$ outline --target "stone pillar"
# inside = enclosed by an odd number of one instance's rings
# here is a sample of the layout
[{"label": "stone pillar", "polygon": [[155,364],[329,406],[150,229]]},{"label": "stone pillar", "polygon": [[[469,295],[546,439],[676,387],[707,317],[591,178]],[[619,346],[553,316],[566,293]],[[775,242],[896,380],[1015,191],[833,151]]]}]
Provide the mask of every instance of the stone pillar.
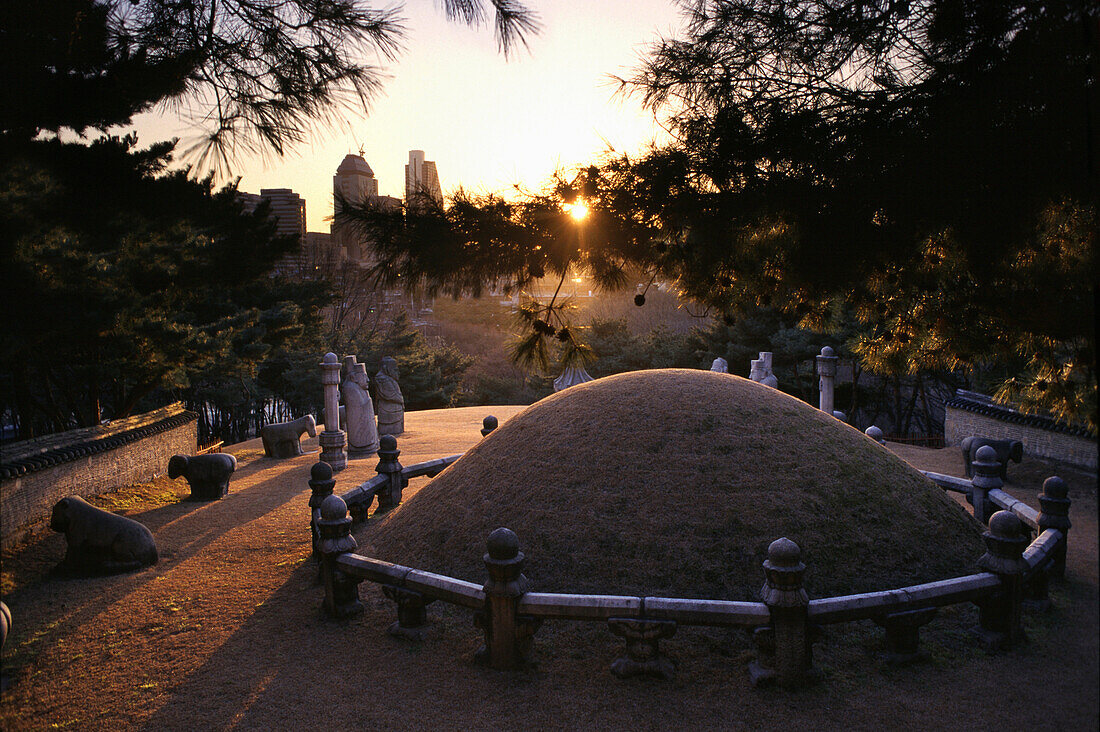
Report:
[{"label": "stone pillar", "polygon": [[426,613],[426,606],[435,600],[426,598],[419,592],[391,585],[383,585],[383,593],[388,597],[396,602],[398,607],[398,620],[387,628],[387,632],[393,636],[410,640],[419,641],[423,640],[425,626],[427,622]]},{"label": "stone pillar", "polygon": [[1048,570],[1049,576],[1064,577],[1068,537],[1068,532],[1071,526],[1068,516],[1070,504],[1067,488],[1063,480],[1055,475],[1044,480],[1043,491],[1039,496],[1040,510],[1038,521],[1039,532],[1041,533],[1047,529],[1055,529],[1063,533],[1063,538],[1054,552]]},{"label": "stone pillar", "polygon": [[1003,489],[1003,482],[1000,476],[1000,465],[996,458],[995,449],[989,446],[983,446],[978,450],[972,465],[974,476],[971,480],[971,490],[968,498],[973,508],[974,516],[984,524],[988,524],[991,516],[996,510],[996,506],[988,497],[990,490]]},{"label": "stone pillar", "polygon": [[813,679],[812,656],[813,629],[808,620],[808,596],[802,584],[806,568],[801,561],[801,551],[796,543],[785,538],[779,538],[768,547],[768,558],[763,564],[766,580],[762,593],[764,603],[768,606],[771,616],[771,625],[757,630],[754,639],[762,656],[761,660],[750,664],[750,679],[755,686],[774,679],[786,687],[799,686]]},{"label": "stone pillar", "polygon": [[658,645],[660,639],[671,637],[678,628],[674,620],[653,620],[637,618],[609,618],[609,627],[614,634],[624,638],[626,642],[626,654],[612,662],[611,671],[617,678],[627,678],[637,676],[649,676],[671,681],[675,675],[675,665],[669,658],[660,653]]},{"label": "stone pillar", "polygon": [[1021,622],[1021,608],[1024,580],[1028,567],[1021,554],[1031,541],[1024,525],[1012,512],[1002,510],[995,513],[989,518],[989,529],[982,535],[988,551],[978,560],[979,567],[983,570],[997,575],[1001,582],[1001,588],[992,596],[976,601],[980,611],[980,626],[972,630],[987,651],[1010,648],[1025,640],[1024,632]]},{"label": "stone pillar", "polygon": [[494,416],[490,415],[483,418],[483,427],[481,431],[483,438],[493,431],[498,427],[498,419]]},{"label": "stone pillar", "polygon": [[335,472],[344,469],[347,463],[345,451],[346,437],[339,425],[339,391],[341,366],[336,354],[330,352],[325,355],[321,364],[325,404],[325,430],[318,436],[321,449],[320,460],[330,465]]},{"label": "stone pillar", "polygon": [[363,607],[358,598],[358,585],[361,580],[347,575],[336,567],[336,560],[340,555],[353,551],[357,548],[357,543],[350,533],[352,520],[348,516],[345,502],[339,496],[329,495],[321,504],[318,524],[322,562],[322,579],[325,590],[324,610],[330,617],[345,618],[362,611]]},{"label": "stone pillar", "polygon": [[380,446],[378,451],[379,461],[375,472],[388,476],[389,482],[378,491],[378,505],[377,512],[386,512],[398,506],[402,501],[402,489],[408,485],[408,480],[402,476],[402,465],[397,461],[401,451],[397,449],[397,439],[392,435],[383,435],[380,439]]},{"label": "stone pillar", "polygon": [[931,621],[937,613],[937,608],[933,607],[892,613],[873,620],[886,630],[886,662],[891,665],[907,664],[919,658],[919,628]]},{"label": "stone pillar", "polygon": [[882,445],[885,445],[884,434],[881,429],[874,425],[872,425],[865,430],[865,433],[868,437]]},{"label": "stone pillar", "polygon": [[518,537],[507,528],[498,528],[489,535],[487,542],[488,551],[483,558],[489,576],[483,588],[486,595],[485,608],[477,617],[477,624],[484,629],[485,645],[478,653],[478,657],[496,669],[520,668],[527,664],[534,633],[539,625],[538,619],[519,617],[518,612],[519,601],[529,588],[529,582],[522,572],[526,556],[519,550]]},{"label": "stone pillar", "polygon": [[826,346],[821,349],[820,355],[816,357],[819,376],[819,409],[827,414],[833,415],[834,411],[834,384],[837,371],[838,358],[831,347]]},{"label": "stone pillar", "polygon": [[333,494],[335,483],[331,466],[323,462],[317,462],[311,469],[311,476],[308,483],[311,490],[311,495],[308,504],[311,510],[311,516],[310,525],[314,558],[320,558],[318,521],[320,508],[325,499]]}]

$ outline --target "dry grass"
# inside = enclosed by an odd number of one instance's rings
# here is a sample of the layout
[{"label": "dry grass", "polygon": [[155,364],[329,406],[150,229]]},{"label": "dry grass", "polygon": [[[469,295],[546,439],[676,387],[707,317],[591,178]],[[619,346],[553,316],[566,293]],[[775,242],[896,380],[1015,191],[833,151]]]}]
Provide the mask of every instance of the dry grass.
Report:
[{"label": "dry grass", "polygon": [[528,560],[526,573],[541,591],[653,595],[744,600],[755,599],[761,580],[760,566],[770,542],[785,535],[803,547],[811,595],[819,596],[869,591],[966,574],[983,551],[979,526],[927,479],[859,432],[786,395],[738,377],[697,370],[654,370],[607,377],[549,397],[503,426],[362,539],[370,555],[472,580],[482,577],[485,537],[498,525],[515,530]]}]

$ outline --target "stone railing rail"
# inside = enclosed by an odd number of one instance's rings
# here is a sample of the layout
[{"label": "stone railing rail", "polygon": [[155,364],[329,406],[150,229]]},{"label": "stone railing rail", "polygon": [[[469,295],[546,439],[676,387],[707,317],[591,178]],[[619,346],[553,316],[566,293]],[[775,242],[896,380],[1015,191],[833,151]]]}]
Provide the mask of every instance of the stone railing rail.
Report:
[{"label": "stone railing rail", "polygon": [[484,559],[488,578],[483,585],[357,555],[345,496],[361,503],[380,496],[407,475],[435,475],[459,456],[430,461],[405,469],[398,464],[394,441],[380,448],[379,475],[342,496],[334,495],[330,467],[318,462],[311,480],[314,547],[322,562],[326,611],[333,617],[346,617],[361,610],[357,585],[364,580],[381,584],[386,595],[397,602],[398,619],[389,632],[405,638],[421,638],[428,603],[439,600],[471,609],[486,638],[481,655],[494,669],[524,666],[536,630],[544,620],[603,621],[626,641],[626,653],[611,665],[616,676],[649,675],[670,677],[673,665],[658,651],[658,640],[672,636],[678,626],[732,626],[752,628],[761,659],[749,666],[753,684],[773,680],[795,686],[812,676],[812,645],[818,625],[870,619],[885,628],[888,658],[904,662],[918,656],[919,628],[933,619],[938,607],[972,601],[980,607],[979,626],[972,631],[989,651],[1012,647],[1024,637],[1020,617],[1023,600],[1047,607],[1047,577],[1062,575],[1069,524],[1065,484],[1054,477],[1045,481],[1039,513],[1003,492],[992,448],[982,448],[975,462],[975,479],[968,481],[932,473],[927,475],[943,488],[966,494],[976,514],[989,528],[982,536],[988,551],[976,562],[982,573],[884,591],[809,600],[801,581],[806,570],[798,545],[782,537],[769,545],[762,602],[737,602],[721,600],[528,592],[528,582],[522,571],[525,560],[516,535],[503,527],[490,534]]}]

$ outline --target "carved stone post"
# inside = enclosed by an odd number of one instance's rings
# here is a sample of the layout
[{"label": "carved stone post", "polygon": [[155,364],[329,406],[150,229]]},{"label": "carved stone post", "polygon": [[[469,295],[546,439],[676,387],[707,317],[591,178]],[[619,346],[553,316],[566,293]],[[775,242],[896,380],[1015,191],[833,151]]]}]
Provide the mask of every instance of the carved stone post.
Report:
[{"label": "carved stone post", "polygon": [[518,616],[519,601],[529,588],[529,581],[522,573],[525,557],[519,550],[518,537],[507,528],[498,528],[489,535],[487,542],[488,551],[483,558],[489,577],[484,586],[486,606],[476,619],[477,624],[484,629],[485,645],[478,653],[478,657],[496,669],[520,668],[527,663],[534,634],[540,623],[537,619]]},{"label": "carved stone post", "polygon": [[376,472],[387,476],[390,481],[377,492],[378,500],[377,512],[386,512],[399,505],[402,499],[402,489],[408,485],[408,480],[402,476],[402,467],[398,460],[401,451],[397,449],[396,438],[392,435],[383,435],[380,439],[378,454],[380,460],[376,468]]},{"label": "carved stone post", "polygon": [[886,662],[892,665],[900,665],[912,662],[919,657],[919,628],[931,621],[937,613],[937,608],[932,607],[889,614],[873,620],[886,631]]},{"label": "carved stone post", "polygon": [[311,469],[311,476],[308,483],[312,492],[308,504],[311,510],[310,526],[312,539],[313,555],[315,559],[320,557],[318,520],[320,515],[320,508],[324,500],[333,494],[335,483],[331,466],[323,462],[317,462]]},{"label": "carved stone post", "polygon": [[383,585],[383,591],[385,595],[396,602],[398,607],[398,621],[390,625],[387,630],[390,635],[410,640],[419,641],[423,639],[426,622],[426,606],[435,600],[432,598],[426,598],[419,592],[391,585]]},{"label": "carved stone post", "polygon": [[675,621],[631,618],[612,618],[608,620],[610,631],[626,640],[626,655],[617,659],[612,663],[611,672],[619,678],[627,678],[635,676],[652,676],[671,681],[675,675],[675,666],[672,660],[660,653],[658,643],[660,639],[671,637],[677,629]]},{"label": "carved stone post", "polygon": [[885,441],[884,434],[881,429],[874,425],[872,425],[865,430],[865,434],[870,438],[882,445],[885,445]]},{"label": "carved stone post", "polygon": [[336,561],[339,556],[357,549],[357,543],[350,533],[352,520],[348,517],[345,501],[337,495],[329,495],[322,503],[320,509],[321,518],[318,523],[322,561],[322,579],[325,590],[324,610],[330,617],[345,618],[362,611],[363,607],[358,598],[358,585],[361,579],[347,575],[337,567]]},{"label": "carved stone post", "polygon": [[837,368],[838,358],[831,347],[825,345],[816,359],[819,376],[819,409],[827,414],[832,415],[834,411],[834,385]]},{"label": "carved stone post", "polygon": [[993,596],[977,601],[980,611],[980,626],[972,630],[986,650],[993,651],[1012,647],[1026,639],[1021,622],[1021,606],[1023,591],[1023,583],[1028,567],[1021,554],[1029,543],[1029,536],[1019,518],[1009,511],[995,512],[990,518],[988,530],[982,534],[988,551],[979,559],[978,565],[981,569],[997,575],[1001,582],[1001,587]]},{"label": "carved stone post", "polygon": [[1068,516],[1070,504],[1067,488],[1063,480],[1055,475],[1044,480],[1043,491],[1039,496],[1040,510],[1038,525],[1040,533],[1048,529],[1055,529],[1063,533],[1063,539],[1053,553],[1049,571],[1050,576],[1063,578],[1065,570],[1065,563],[1068,539],[1068,531],[1072,527]]},{"label": "carved stone post", "polygon": [[754,638],[763,657],[770,657],[770,663],[756,662],[750,664],[750,679],[755,686],[774,679],[786,687],[801,685],[813,679],[812,660],[813,629],[808,620],[808,596],[802,584],[806,568],[801,561],[801,551],[796,543],[785,538],[779,538],[768,547],[768,558],[763,564],[766,580],[762,593],[764,603],[768,606],[771,616],[771,626],[756,630]]},{"label": "carved stone post", "polygon": [[318,436],[321,449],[320,460],[330,465],[335,472],[346,468],[347,461],[344,449],[346,442],[345,433],[340,429],[339,414],[339,392],[341,364],[336,354],[330,352],[325,355],[321,363],[325,405],[325,430]]},{"label": "carved stone post", "polygon": [[974,476],[971,480],[971,489],[969,499],[973,509],[974,516],[984,524],[988,524],[991,516],[997,508],[989,498],[990,490],[1003,489],[1003,481],[1000,476],[1000,465],[997,460],[994,448],[987,446],[982,446],[978,451],[972,465]]},{"label": "carved stone post", "polygon": [[483,438],[493,431],[498,427],[498,419],[494,416],[490,415],[483,418],[483,427],[481,431]]}]

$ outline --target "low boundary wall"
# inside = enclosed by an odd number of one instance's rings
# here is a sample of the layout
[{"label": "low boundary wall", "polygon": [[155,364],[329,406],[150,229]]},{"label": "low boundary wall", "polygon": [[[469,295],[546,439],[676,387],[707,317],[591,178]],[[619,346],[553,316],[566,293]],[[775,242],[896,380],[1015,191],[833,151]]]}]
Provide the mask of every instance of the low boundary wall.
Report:
[{"label": "low boundary wall", "polygon": [[1098,446],[1096,438],[1090,436],[1083,427],[1068,425],[1040,415],[1028,415],[994,403],[989,397],[960,389],[953,398],[947,401],[944,431],[946,445],[958,445],[967,437],[976,436],[994,439],[1009,439],[1021,441],[1027,455],[1055,459],[1093,471],[1098,468]]},{"label": "low boundary wall", "polygon": [[176,454],[194,455],[197,442],[197,415],[184,409],[178,402],[161,409],[95,427],[72,430],[3,446],[0,450],[0,543],[4,548],[21,538],[26,528],[35,522],[48,517],[54,504],[62,498],[74,495],[88,497],[121,485],[149,480],[165,471],[169,459]]}]

